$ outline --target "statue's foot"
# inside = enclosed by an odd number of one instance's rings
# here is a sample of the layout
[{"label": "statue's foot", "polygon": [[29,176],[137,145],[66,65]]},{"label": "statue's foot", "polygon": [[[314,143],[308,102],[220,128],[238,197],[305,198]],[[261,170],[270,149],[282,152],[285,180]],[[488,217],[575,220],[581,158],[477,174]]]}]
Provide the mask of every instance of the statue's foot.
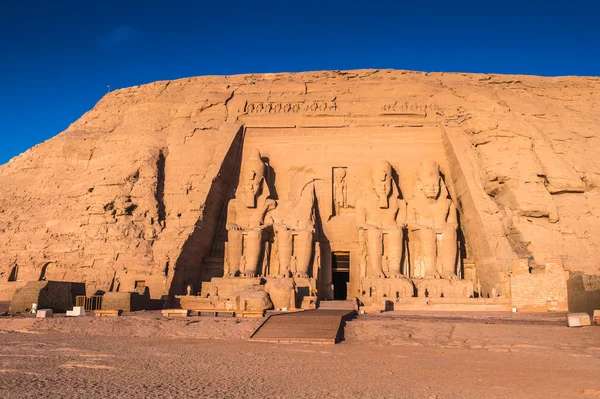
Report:
[{"label": "statue's foot", "polygon": [[309,277],[307,273],[302,273],[298,272],[300,273],[296,273],[296,277],[301,278],[307,278]]},{"label": "statue's foot", "polygon": [[427,274],[426,273],[425,278],[438,279],[442,277],[439,273],[436,272],[434,273]]},{"label": "statue's foot", "polygon": [[238,276],[238,272],[239,273],[237,270],[236,272],[232,272],[228,274],[228,277],[234,277]]},{"label": "statue's foot", "polygon": [[289,269],[285,269],[280,275],[279,273],[279,277],[284,277],[284,278],[292,276],[291,275],[291,273]]},{"label": "statue's foot", "polygon": [[251,278],[255,277],[256,274],[251,272],[249,273],[244,273],[244,276],[247,277]]},{"label": "statue's foot", "polygon": [[402,274],[401,273],[397,271],[393,271],[388,273],[388,277],[393,278],[401,278],[402,276]]}]

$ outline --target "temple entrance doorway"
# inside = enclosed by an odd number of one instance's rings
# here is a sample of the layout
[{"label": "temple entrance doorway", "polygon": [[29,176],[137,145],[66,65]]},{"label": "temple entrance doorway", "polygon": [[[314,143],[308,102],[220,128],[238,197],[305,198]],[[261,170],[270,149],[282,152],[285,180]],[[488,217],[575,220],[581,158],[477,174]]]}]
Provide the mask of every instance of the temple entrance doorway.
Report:
[{"label": "temple entrance doorway", "polygon": [[350,279],[350,271],[349,252],[332,252],[332,282],[333,286],[334,300],[347,300],[348,289],[347,286]]}]

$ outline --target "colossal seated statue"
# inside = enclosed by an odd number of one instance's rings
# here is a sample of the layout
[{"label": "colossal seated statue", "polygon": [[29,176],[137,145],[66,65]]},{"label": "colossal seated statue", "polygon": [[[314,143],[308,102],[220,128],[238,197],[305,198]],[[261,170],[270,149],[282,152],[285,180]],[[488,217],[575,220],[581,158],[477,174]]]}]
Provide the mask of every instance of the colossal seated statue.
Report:
[{"label": "colossal seated statue", "polygon": [[437,163],[433,161],[426,161],[421,163],[416,181],[412,199],[408,203],[408,222],[411,265],[411,277],[438,278],[455,278],[457,261],[457,233],[458,223],[456,207],[450,198],[445,183],[440,175]]},{"label": "colossal seated statue", "polygon": [[247,277],[253,277],[257,274],[263,245],[263,229],[271,224],[267,222],[266,214],[276,207],[276,203],[270,196],[270,192],[266,180],[266,164],[262,161],[260,153],[257,151],[243,161],[237,190],[235,196],[228,204],[226,228],[228,232],[228,261],[225,267],[225,276],[233,277],[241,274]]},{"label": "colossal seated statue", "polygon": [[365,271],[361,277],[381,278],[386,277],[392,277],[397,278],[402,276],[401,267],[403,248],[403,232],[406,216],[406,203],[399,198],[399,191],[392,177],[392,168],[389,162],[383,160],[372,167],[369,185],[356,202],[356,223],[359,230],[359,241],[366,246],[366,261],[370,270],[370,275]]},{"label": "colossal seated statue", "polygon": [[274,229],[277,239],[279,270],[275,274],[279,276],[288,277],[291,273],[296,277],[308,278],[313,254],[315,226],[315,195],[314,186],[312,181],[301,188],[298,199],[290,201],[277,209],[273,216],[274,220]]}]

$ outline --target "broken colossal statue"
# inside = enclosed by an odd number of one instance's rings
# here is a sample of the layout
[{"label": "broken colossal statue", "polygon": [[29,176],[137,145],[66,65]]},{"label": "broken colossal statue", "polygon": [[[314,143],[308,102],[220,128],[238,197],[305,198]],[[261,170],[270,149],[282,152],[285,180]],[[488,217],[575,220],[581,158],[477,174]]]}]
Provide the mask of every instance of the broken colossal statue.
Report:
[{"label": "broken colossal statue", "polygon": [[261,158],[260,152],[255,151],[242,164],[238,187],[234,198],[228,203],[226,228],[228,233],[228,266],[225,266],[224,275],[231,277],[242,275],[248,277],[253,277],[257,275],[263,247],[263,230],[271,224],[266,216],[269,211],[275,209],[277,203],[270,196],[269,186],[266,182],[266,175],[267,167]]},{"label": "broken colossal statue", "polygon": [[433,161],[424,161],[419,168],[412,198],[408,203],[408,213],[407,217],[409,233],[411,269],[411,277],[434,278],[456,278],[457,254],[457,230],[458,226],[457,211],[440,174],[438,164]]},{"label": "broken colossal statue", "polygon": [[356,202],[356,222],[359,232],[359,242],[362,249],[361,262],[361,277],[381,278],[388,277],[398,278],[402,276],[401,269],[403,250],[403,233],[406,217],[406,203],[399,196],[399,191],[392,177],[392,168],[390,163],[386,161],[380,161],[372,166],[369,185]]}]

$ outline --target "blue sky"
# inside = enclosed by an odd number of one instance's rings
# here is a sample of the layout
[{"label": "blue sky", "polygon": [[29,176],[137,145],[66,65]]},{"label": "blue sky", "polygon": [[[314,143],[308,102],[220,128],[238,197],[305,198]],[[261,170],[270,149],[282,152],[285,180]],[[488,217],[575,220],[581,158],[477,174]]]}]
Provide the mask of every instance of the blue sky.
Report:
[{"label": "blue sky", "polygon": [[363,68],[388,68],[433,71],[447,71],[549,75],[600,75],[600,1],[535,1],[454,2],[433,0],[408,2],[299,0],[257,1],[122,1],[105,0],[98,2],[59,0],[54,1],[0,0],[0,131],[4,140],[0,150],[0,163],[57,134],[88,110],[106,93],[108,84],[114,89],[155,81],[200,75]]}]

